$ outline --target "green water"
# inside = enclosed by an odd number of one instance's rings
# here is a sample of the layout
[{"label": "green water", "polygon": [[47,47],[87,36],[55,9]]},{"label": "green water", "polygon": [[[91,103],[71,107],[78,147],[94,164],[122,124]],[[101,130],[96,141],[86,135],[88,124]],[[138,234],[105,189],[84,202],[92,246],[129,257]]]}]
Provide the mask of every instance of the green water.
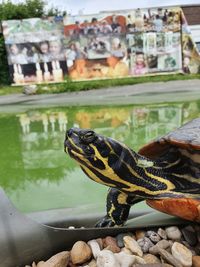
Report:
[{"label": "green water", "polygon": [[107,188],[88,179],[75,162],[64,153],[63,144],[66,129],[74,126],[85,128],[92,128],[97,132],[110,137],[120,140],[136,150],[141,146],[150,140],[166,133],[181,125],[189,120],[200,116],[200,100],[191,102],[171,103],[140,106],[140,105],[119,106],[107,107],[82,107],[54,108],[33,110],[27,110],[26,112],[14,114],[0,114],[0,184],[17,207],[23,212],[27,212],[66,207],[74,207],[91,204],[104,204],[106,196]]}]

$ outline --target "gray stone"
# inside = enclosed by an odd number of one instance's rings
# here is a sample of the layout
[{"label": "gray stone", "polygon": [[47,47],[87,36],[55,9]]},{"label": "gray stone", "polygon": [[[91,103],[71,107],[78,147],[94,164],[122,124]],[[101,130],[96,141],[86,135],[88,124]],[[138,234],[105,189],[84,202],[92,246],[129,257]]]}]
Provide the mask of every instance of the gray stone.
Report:
[{"label": "gray stone", "polygon": [[23,88],[23,93],[27,95],[32,95],[36,94],[36,93],[38,89],[37,85],[25,85]]},{"label": "gray stone", "polygon": [[133,234],[131,233],[123,233],[119,234],[116,236],[117,244],[119,248],[123,248],[124,246],[124,239],[123,241],[124,236],[131,236],[132,238]]},{"label": "gray stone", "polygon": [[154,245],[149,238],[145,237],[143,238],[137,240],[137,241],[139,245],[144,253],[147,253],[152,246],[154,246]]},{"label": "gray stone", "polygon": [[169,247],[170,247],[170,242],[166,240],[161,240],[156,244],[159,248],[166,249]]},{"label": "gray stone", "polygon": [[161,238],[158,233],[157,233],[154,231],[147,231],[147,235],[150,239],[152,242],[156,243],[160,241],[161,239]]},{"label": "gray stone", "polygon": [[157,232],[159,236],[163,239],[167,239],[167,235],[165,230],[161,228],[159,228]]},{"label": "gray stone", "polygon": [[193,227],[189,225],[190,226],[187,226],[181,229],[181,231],[185,239],[188,243],[191,246],[195,246],[197,243],[198,242],[197,235]]},{"label": "gray stone", "polygon": [[168,239],[179,241],[180,240],[182,235],[181,232],[177,226],[169,226],[171,227],[166,227],[165,229]]}]

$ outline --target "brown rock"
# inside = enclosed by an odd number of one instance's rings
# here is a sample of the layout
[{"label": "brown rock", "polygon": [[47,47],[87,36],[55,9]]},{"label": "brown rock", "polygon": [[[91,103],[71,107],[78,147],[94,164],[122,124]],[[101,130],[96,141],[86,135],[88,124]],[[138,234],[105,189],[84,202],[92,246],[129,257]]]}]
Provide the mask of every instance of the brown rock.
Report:
[{"label": "brown rock", "polygon": [[103,244],[104,248],[106,248],[113,252],[114,253],[119,253],[121,251],[117,244],[117,243],[116,239],[110,236],[107,236],[107,237],[103,239]]},{"label": "brown rock", "polygon": [[73,246],[71,252],[71,260],[73,264],[81,264],[86,262],[91,259],[92,255],[92,252],[90,247],[83,241],[77,241]]},{"label": "brown rock", "polygon": [[136,240],[140,239],[145,237],[145,231],[140,230],[136,230],[135,234],[136,238]]},{"label": "brown rock", "polygon": [[192,259],[192,266],[195,267],[200,267],[200,256],[193,256]]},{"label": "brown rock", "polygon": [[167,264],[158,263],[154,264],[135,264],[131,267],[172,267],[174,266]]},{"label": "brown rock", "polygon": [[58,253],[50,258],[49,260],[45,261],[43,265],[41,266],[44,267],[66,267],[68,264],[70,257],[70,253],[68,251],[64,251],[59,253]]},{"label": "brown rock", "polygon": [[149,264],[160,263],[160,262],[159,258],[154,255],[150,254],[147,254],[143,256],[143,258],[147,264]]}]

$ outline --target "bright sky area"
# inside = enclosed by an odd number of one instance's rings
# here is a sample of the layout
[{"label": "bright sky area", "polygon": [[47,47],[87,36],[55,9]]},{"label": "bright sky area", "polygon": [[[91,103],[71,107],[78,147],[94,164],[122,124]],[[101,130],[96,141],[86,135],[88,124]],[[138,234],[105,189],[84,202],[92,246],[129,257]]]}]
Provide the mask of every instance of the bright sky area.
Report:
[{"label": "bright sky area", "polygon": [[[50,0],[46,1],[48,4],[48,6],[52,6],[57,7],[62,10],[66,10],[68,12],[66,13],[77,14],[81,12],[84,14],[89,14],[96,13],[100,11],[127,9],[136,8],[153,7],[157,7],[161,5],[163,6],[184,5],[188,5],[193,4],[200,5],[200,0],[150,0],[152,1],[142,0],[138,1],[134,0],[126,0],[128,1],[122,0],[55,0],[57,1]],[[24,2],[21,0],[12,0],[12,2]],[[6,0],[0,0],[0,2],[1,2]]]}]

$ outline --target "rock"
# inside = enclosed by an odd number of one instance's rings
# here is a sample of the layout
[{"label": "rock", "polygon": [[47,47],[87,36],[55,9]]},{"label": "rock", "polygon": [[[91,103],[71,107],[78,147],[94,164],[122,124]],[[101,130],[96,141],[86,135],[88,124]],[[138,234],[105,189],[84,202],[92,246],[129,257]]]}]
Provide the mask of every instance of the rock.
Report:
[{"label": "rock", "polygon": [[159,250],[160,248],[163,249],[167,249],[170,245],[170,243],[166,240],[160,240],[158,243],[149,249],[149,253],[150,253],[154,255],[155,255],[159,254]]},{"label": "rock", "polygon": [[38,89],[37,85],[25,85],[23,88],[23,93],[27,95],[32,95],[36,94],[36,93]]},{"label": "rock", "polygon": [[149,251],[149,250],[153,245],[154,247],[154,245],[149,238],[145,237],[144,238],[137,240],[137,242],[141,248],[144,253],[150,252]]},{"label": "rock", "polygon": [[135,264],[131,267],[174,267],[172,265],[166,264],[159,263],[155,264]]},{"label": "rock", "polygon": [[181,244],[177,242],[174,242],[173,246],[172,247],[172,253],[173,257],[179,261],[184,267],[191,267],[192,265],[192,254],[190,250],[188,248]]},{"label": "rock", "polygon": [[165,230],[161,228],[159,228],[157,232],[159,236],[163,239],[167,239],[167,235]]},{"label": "rock", "polygon": [[97,241],[95,240],[91,240],[86,243],[90,246],[90,247],[92,251],[93,257],[96,259],[100,251],[100,247]]},{"label": "rock", "polygon": [[197,243],[198,242],[197,235],[194,229],[191,225],[189,225],[181,229],[181,231],[185,239],[188,243],[191,246],[195,246]]},{"label": "rock", "polygon": [[154,255],[150,254],[147,254],[143,256],[143,258],[145,261],[145,262],[149,264],[160,263],[160,262],[159,258]]},{"label": "rock", "polygon": [[179,241],[192,252],[192,255],[197,255],[196,251],[194,250],[196,249],[189,245],[190,244],[186,241]]},{"label": "rock", "polygon": [[93,258],[88,264],[89,267],[97,267],[97,266],[96,262]]},{"label": "rock", "polygon": [[143,251],[142,251],[140,246],[139,245],[136,240],[135,241],[132,237],[128,236],[126,236],[122,239],[124,240],[125,247],[132,251],[132,253],[138,256],[142,257],[143,255]]},{"label": "rock", "polygon": [[58,253],[43,263],[42,267],[66,267],[68,264],[70,257],[70,252],[66,251],[64,251],[59,253]]},{"label": "rock", "polygon": [[159,234],[154,231],[147,231],[147,235],[150,239],[152,242],[156,243],[160,241],[161,239],[162,238],[158,235]]},{"label": "rock", "polygon": [[170,242],[166,240],[160,240],[156,245],[161,248],[164,249],[168,249],[166,248],[170,247]]},{"label": "rock", "polygon": [[146,261],[142,258],[138,256],[135,256],[135,262],[139,264],[146,264]]},{"label": "rock", "polygon": [[183,267],[183,265],[168,252],[163,249],[159,248],[159,253],[162,258],[168,263],[175,267]]},{"label": "rock", "polygon": [[128,248],[124,247],[120,250],[122,251],[129,255],[133,255],[133,254]]},{"label": "rock", "polygon": [[90,259],[92,255],[92,251],[90,247],[83,241],[77,241],[73,246],[71,252],[71,260],[73,264],[81,264],[86,262]]},{"label": "rock", "polygon": [[180,240],[182,235],[178,227],[174,226],[170,226],[172,227],[166,227],[165,229],[168,239],[179,241]]},{"label": "rock", "polygon": [[41,261],[37,263],[37,267],[43,267],[45,262],[43,261]]},{"label": "rock", "polygon": [[118,262],[119,262],[120,266],[127,267],[131,267],[135,261],[136,256],[132,255],[129,255],[124,252],[119,252],[121,253],[116,253],[115,256],[116,257]]},{"label": "rock", "polygon": [[135,234],[136,238],[136,240],[144,238],[146,233],[144,232],[146,231],[140,230],[136,230]]},{"label": "rock", "polygon": [[117,240],[114,238],[110,236],[107,236],[107,237],[103,239],[103,244],[104,248],[108,248],[109,246],[109,250],[110,250],[114,253],[119,253],[120,251],[120,249],[117,244]]},{"label": "rock", "polygon": [[153,254],[151,255],[155,255],[159,254],[159,247],[156,245],[155,245],[149,249],[149,253]]},{"label": "rock", "polygon": [[119,234],[116,236],[117,244],[119,248],[123,248],[124,247],[124,243],[123,238],[125,236],[129,236],[133,237],[133,234],[131,233],[123,233]]},{"label": "rock", "polygon": [[101,250],[97,258],[97,267],[121,267],[119,262],[117,260],[115,256],[112,251],[106,250]]},{"label": "rock", "polygon": [[103,248],[103,242],[102,238],[99,238],[95,240],[98,242],[100,249],[101,251]]},{"label": "rock", "polygon": [[200,267],[200,256],[193,256],[192,259],[192,266],[195,267]]}]

